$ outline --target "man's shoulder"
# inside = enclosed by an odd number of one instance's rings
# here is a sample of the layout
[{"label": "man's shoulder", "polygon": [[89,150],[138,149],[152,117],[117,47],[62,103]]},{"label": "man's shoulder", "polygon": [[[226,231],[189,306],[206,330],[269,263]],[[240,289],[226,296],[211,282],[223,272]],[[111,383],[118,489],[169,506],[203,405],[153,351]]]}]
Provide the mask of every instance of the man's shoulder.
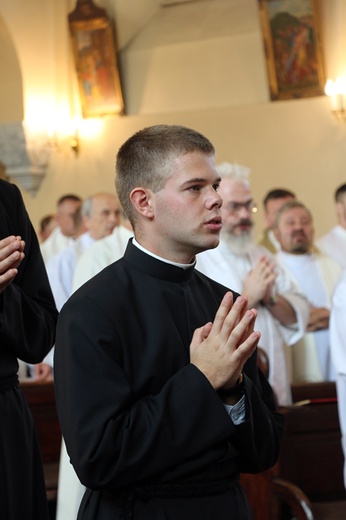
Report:
[{"label": "man's shoulder", "polygon": [[334,241],[340,238],[345,234],[346,237],[346,230],[344,230],[341,226],[337,225],[332,228],[326,233],[320,237],[318,239],[316,242],[317,246],[322,246],[320,245],[326,244],[332,241]]},{"label": "man's shoulder", "polygon": [[89,300],[108,300],[111,295],[113,299],[115,293],[116,294],[121,293],[123,284],[125,283],[124,268],[125,263],[123,262],[123,258],[122,258],[106,266],[97,273],[85,281],[80,287],[75,290],[70,299],[70,301],[74,303],[78,300],[86,299]]},{"label": "man's shoulder", "polygon": [[87,252],[89,257],[97,256],[101,253],[108,255],[113,258],[117,254],[120,247],[122,254],[124,250],[124,246],[126,246],[128,241],[133,235],[128,229],[122,226],[119,226],[114,229],[113,233],[107,236],[95,241],[89,248]]},{"label": "man's shoulder", "polygon": [[249,253],[252,258],[258,258],[264,256],[269,257],[272,261],[276,262],[277,254],[277,252],[273,253],[267,248],[264,246],[258,243],[251,243],[249,246]]},{"label": "man's shoulder", "polygon": [[273,242],[271,236],[270,230],[269,229],[265,229],[261,234],[257,242],[257,244],[263,247],[269,251],[270,253],[274,254],[277,252],[277,248]]}]

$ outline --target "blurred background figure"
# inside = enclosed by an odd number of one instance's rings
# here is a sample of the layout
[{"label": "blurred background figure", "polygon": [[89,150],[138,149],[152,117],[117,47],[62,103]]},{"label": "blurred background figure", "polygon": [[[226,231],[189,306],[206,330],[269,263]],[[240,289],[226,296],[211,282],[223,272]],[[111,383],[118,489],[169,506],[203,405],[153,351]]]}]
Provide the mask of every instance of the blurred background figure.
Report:
[{"label": "blurred background figure", "polygon": [[317,240],[316,244],[319,249],[326,254],[332,257],[342,268],[346,267],[346,184],[343,184],[336,189],[335,194],[335,206],[338,224],[334,227],[326,234]]},{"label": "blurred background figure", "polygon": [[[102,192],[93,195],[85,199],[82,204],[72,215],[72,225],[71,227],[74,231],[74,239],[70,246],[64,248],[61,252],[54,255],[46,262],[46,267],[48,276],[57,308],[60,310],[72,293],[72,284],[74,273],[79,257],[96,241],[112,233],[114,229],[120,222],[122,212],[120,204],[116,195]],[[34,366],[29,366],[29,371],[32,377],[37,381],[49,381],[53,379],[53,363],[54,349],[52,349],[41,363]]]},{"label": "blurred background figure", "polygon": [[260,238],[258,244],[268,249],[273,254],[280,250],[280,246],[275,237],[273,231],[273,227],[278,210],[287,202],[296,198],[295,193],[283,188],[277,188],[268,192],[263,201],[265,223],[266,229],[262,233]]},{"label": "blurred background figure", "polygon": [[72,244],[76,233],[73,217],[76,211],[80,209],[83,200],[78,196],[73,194],[66,194],[58,199],[57,204],[56,219],[57,225],[50,235],[41,245],[41,252],[45,263],[47,263],[50,258]]},{"label": "blurred background figure", "polygon": [[275,236],[281,246],[281,251],[277,253],[278,261],[292,276],[302,292],[310,303],[310,314],[306,334],[292,349],[293,381],[329,381],[335,379],[331,359],[329,329],[329,319],[332,293],[340,272],[340,267],[333,259],[321,253],[313,251],[313,242],[314,234],[313,219],[309,210],[300,202],[293,200],[281,207],[277,214],[274,230]]},{"label": "blurred background figure", "polygon": [[40,220],[39,227],[39,238],[41,243],[42,243],[49,237],[52,232],[57,226],[58,225],[54,214],[50,214],[45,216]]},{"label": "blurred background figure", "polygon": [[66,301],[72,294],[72,283],[77,263],[82,254],[89,249],[94,242],[111,234],[116,226],[120,225],[122,210],[119,201],[115,194],[105,193],[96,193],[85,199],[82,204],[80,209],[78,219],[74,222],[75,235],[75,239],[70,246],[66,248],[60,253],[52,257],[46,264],[47,271],[57,306],[59,310]]},{"label": "blurred background figure", "polygon": [[224,163],[217,167],[222,180],[218,192],[224,201],[221,208],[222,224],[219,247],[200,253],[197,258],[197,269],[222,284],[233,289],[248,298],[248,308],[255,307],[258,313],[256,327],[261,333],[260,345],[267,353],[270,367],[269,380],[273,387],[279,404],[285,405],[291,403],[290,370],[286,363],[285,345],[292,345],[303,336],[309,313],[309,305],[287,272],[278,265],[273,255],[266,249],[254,243],[252,232],[254,225],[253,217],[255,206],[248,179],[249,169],[239,165]]}]

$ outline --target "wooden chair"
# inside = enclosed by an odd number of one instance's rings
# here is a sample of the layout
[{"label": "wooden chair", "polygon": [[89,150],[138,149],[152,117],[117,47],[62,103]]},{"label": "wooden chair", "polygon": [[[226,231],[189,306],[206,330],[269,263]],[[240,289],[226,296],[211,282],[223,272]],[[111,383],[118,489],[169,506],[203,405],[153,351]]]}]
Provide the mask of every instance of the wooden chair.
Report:
[{"label": "wooden chair", "polygon": [[47,495],[51,516],[54,517],[56,505],[58,484],[60,453],[62,437],[56,407],[54,387],[53,382],[45,383],[39,383],[23,381],[20,384],[20,388],[27,402],[32,415],[37,432],[44,470]]}]

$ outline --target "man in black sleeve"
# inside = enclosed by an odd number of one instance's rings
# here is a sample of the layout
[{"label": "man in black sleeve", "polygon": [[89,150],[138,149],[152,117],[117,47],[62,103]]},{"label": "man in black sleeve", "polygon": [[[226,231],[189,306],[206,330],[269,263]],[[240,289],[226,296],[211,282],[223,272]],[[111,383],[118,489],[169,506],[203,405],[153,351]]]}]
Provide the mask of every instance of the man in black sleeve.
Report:
[{"label": "man in black sleeve", "polygon": [[54,366],[58,408],[68,453],[81,482],[88,488],[81,503],[78,519],[90,519],[241,520],[253,518],[247,500],[238,482],[239,472],[259,472],[274,465],[278,455],[282,425],[281,416],[276,414],[272,389],[257,367],[256,348],[260,334],[254,331],[256,310],[246,310],[247,300],[196,271],[194,267],[196,253],[218,246],[221,227],[219,185],[221,180],[215,167],[214,148],[210,141],[196,131],[180,126],[157,125],[138,132],[124,143],[118,152],[116,168],[116,188],[122,205],[133,226],[135,238],[130,240],[124,257],[106,268],[78,290],[63,307],[58,324]]},{"label": "man in black sleeve", "polygon": [[47,520],[48,516],[46,493],[40,454],[32,419],[25,401],[18,386],[18,358],[28,363],[38,363],[43,359],[54,343],[57,313],[42,258],[38,241],[26,211],[19,189],[13,184],[0,180],[0,413],[1,417],[0,468],[0,517],[9,520]]}]

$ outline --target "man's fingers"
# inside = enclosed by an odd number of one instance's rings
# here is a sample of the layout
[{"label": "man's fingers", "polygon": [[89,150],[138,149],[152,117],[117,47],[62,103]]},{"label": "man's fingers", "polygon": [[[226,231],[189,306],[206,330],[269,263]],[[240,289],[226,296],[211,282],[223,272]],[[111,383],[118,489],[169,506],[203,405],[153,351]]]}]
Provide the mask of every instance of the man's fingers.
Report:
[{"label": "man's fingers", "polygon": [[19,251],[15,251],[8,256],[4,258],[0,258],[0,274],[5,274],[8,270],[17,268],[20,264],[24,258],[25,254]]},{"label": "man's fingers", "polygon": [[251,333],[247,339],[242,343],[238,347],[233,354],[234,358],[236,359],[240,366],[243,366],[256,349],[259,343],[261,336],[260,332],[256,331]]},{"label": "man's fingers", "polygon": [[210,331],[212,327],[212,324],[213,323],[209,322],[203,326],[198,328],[194,331],[191,343],[190,348],[194,349],[195,348],[203,341],[207,338],[210,333]]},{"label": "man's fingers", "polygon": [[219,334],[221,330],[225,320],[233,304],[233,293],[229,291],[224,296],[215,317],[212,328],[212,334]]},{"label": "man's fingers", "polygon": [[17,269],[9,269],[9,270],[5,272],[6,273],[0,275],[0,293],[7,287],[11,284],[16,275],[17,275],[18,271]]},{"label": "man's fingers", "polygon": [[257,316],[257,312],[254,310],[247,310],[246,312],[240,321],[236,326],[231,332],[228,339],[228,346],[230,349],[232,351],[238,348],[243,342],[247,340],[250,335],[252,334],[254,327],[255,320]]},{"label": "man's fingers", "polygon": [[242,336],[239,341],[239,344],[243,343],[250,335],[254,330],[255,323],[258,313],[256,309],[251,309],[251,311],[254,315],[254,318],[251,320],[250,321],[248,325],[245,329]]}]

